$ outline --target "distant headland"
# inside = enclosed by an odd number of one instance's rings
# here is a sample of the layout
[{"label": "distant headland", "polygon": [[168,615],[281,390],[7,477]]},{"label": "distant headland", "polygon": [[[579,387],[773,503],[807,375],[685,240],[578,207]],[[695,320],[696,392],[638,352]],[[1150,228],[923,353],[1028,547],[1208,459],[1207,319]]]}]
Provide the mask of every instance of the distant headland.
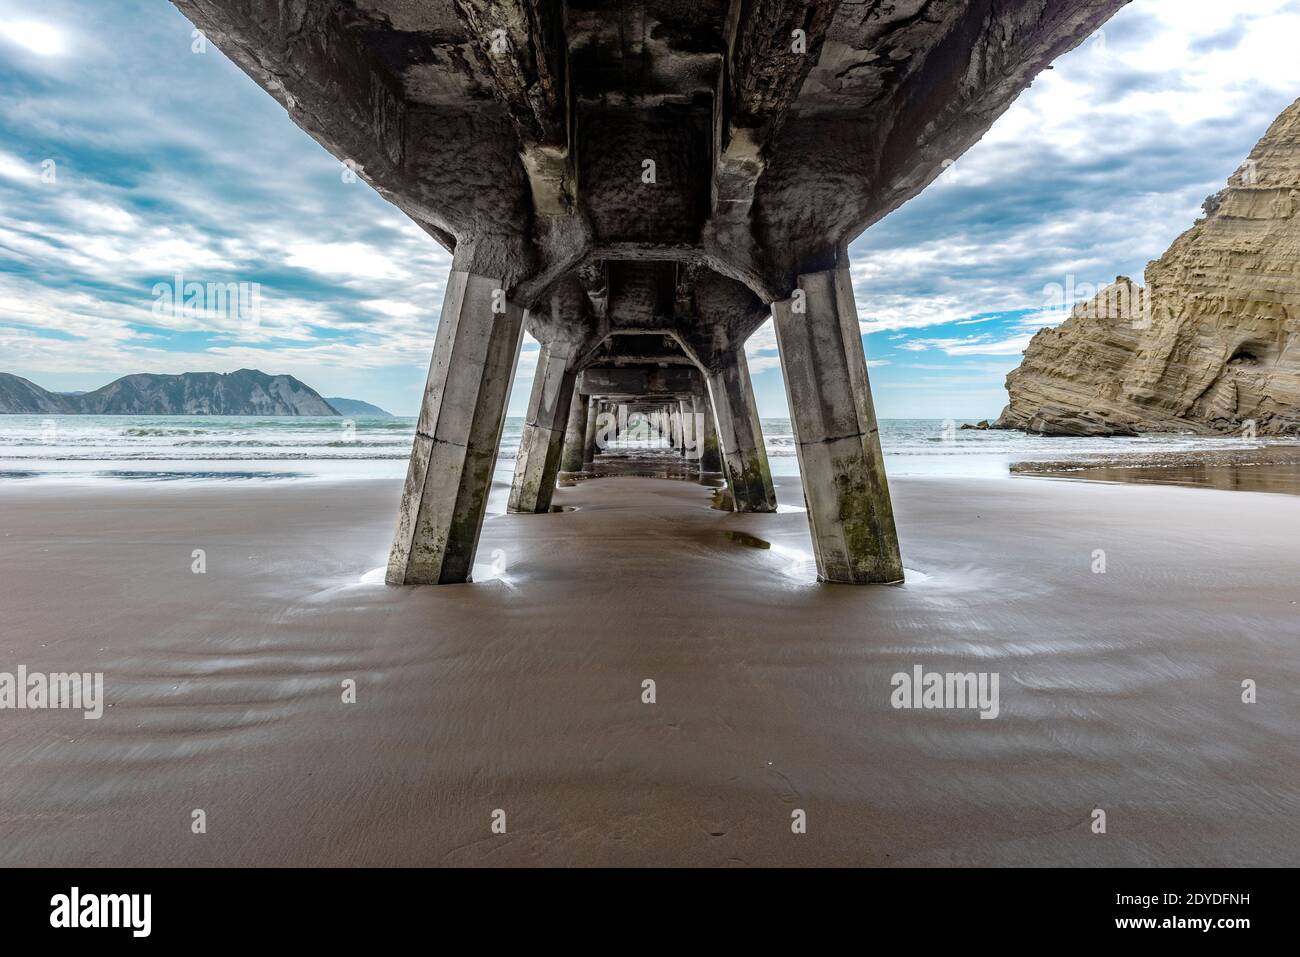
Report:
[{"label": "distant headland", "polygon": [[292,375],[269,375],[258,370],[242,369],[232,373],[135,374],[122,377],[94,391],[79,393],[53,393],[22,377],[0,372],[0,414],[203,415],[260,415],[289,416],[390,415],[382,409],[364,402],[342,398],[327,399]]}]

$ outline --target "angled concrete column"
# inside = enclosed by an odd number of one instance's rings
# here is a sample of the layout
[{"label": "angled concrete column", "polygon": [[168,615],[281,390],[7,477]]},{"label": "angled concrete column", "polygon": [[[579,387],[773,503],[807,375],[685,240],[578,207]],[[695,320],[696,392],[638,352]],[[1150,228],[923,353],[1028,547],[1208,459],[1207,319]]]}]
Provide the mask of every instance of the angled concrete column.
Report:
[{"label": "angled concrete column", "polygon": [[743,348],[737,348],[719,371],[708,373],[706,380],[717,420],[719,446],[735,512],[775,512],[776,499],[748,367]]},{"label": "angled concrete column", "polygon": [[596,444],[598,421],[604,403],[593,399],[588,406],[588,414],[585,429],[583,460],[585,468],[590,469],[597,451]]},{"label": "angled concrete column", "polygon": [[582,472],[584,465],[584,453],[586,438],[586,427],[588,415],[588,407],[591,402],[590,397],[575,391],[571,397],[560,468],[560,478],[561,484],[569,477]]},{"label": "angled concrete column", "polygon": [[390,584],[425,584],[465,582],[470,578],[522,335],[522,310],[502,298],[503,281],[456,270],[449,277],[402,500],[398,526],[388,565],[387,579]]},{"label": "angled concrete column", "polygon": [[715,419],[711,401],[707,395],[693,396],[692,405],[696,423],[702,422],[703,433],[697,440],[701,442],[699,466],[700,470],[699,480],[701,484],[713,487],[720,486],[723,482],[722,463],[718,443]]},{"label": "angled concrete column", "polygon": [[521,438],[508,506],[510,513],[549,513],[559,470],[570,403],[578,374],[571,368],[573,347],[567,342],[541,343],[536,371],[525,423]]},{"label": "angled concrete column", "polygon": [[831,270],[800,276],[797,288],[803,292],[804,312],[794,312],[795,298],[773,304],[775,327],[790,404],[795,439],[820,580],[849,583],[884,583],[902,581],[903,571],[851,281],[846,267]]}]

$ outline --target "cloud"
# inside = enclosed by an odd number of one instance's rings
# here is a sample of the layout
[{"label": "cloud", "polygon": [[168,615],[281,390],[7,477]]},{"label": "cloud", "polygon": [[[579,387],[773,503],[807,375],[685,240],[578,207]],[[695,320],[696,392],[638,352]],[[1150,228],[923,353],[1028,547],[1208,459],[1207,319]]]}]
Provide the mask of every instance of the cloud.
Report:
[{"label": "cloud", "polygon": [[40,56],[57,56],[64,53],[67,45],[63,32],[50,24],[32,20],[13,20],[6,22],[0,22],[0,37]]},{"label": "cloud", "polygon": [[298,242],[289,247],[285,261],[287,265],[307,270],[322,276],[338,280],[391,280],[403,278],[406,271],[372,246],[358,242],[336,243]]},{"label": "cloud", "polygon": [[33,184],[39,181],[38,167],[32,164],[27,163],[8,153],[0,151],[0,177],[5,179],[24,184]]}]

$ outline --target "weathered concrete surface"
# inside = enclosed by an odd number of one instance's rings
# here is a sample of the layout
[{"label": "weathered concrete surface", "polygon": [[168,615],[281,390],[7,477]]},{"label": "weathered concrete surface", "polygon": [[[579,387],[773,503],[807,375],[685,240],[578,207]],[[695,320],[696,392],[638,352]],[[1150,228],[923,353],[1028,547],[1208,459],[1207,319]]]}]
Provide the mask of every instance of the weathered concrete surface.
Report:
[{"label": "weathered concrete surface", "polygon": [[588,406],[588,414],[585,429],[583,459],[584,469],[591,465],[597,452],[597,432],[600,417],[604,411],[602,402],[593,399]]},{"label": "weathered concrete surface", "polygon": [[692,398],[692,406],[698,422],[702,422],[703,432],[701,438],[700,467],[699,480],[702,485],[715,486],[722,484],[724,478],[716,428],[716,420],[710,399],[706,394]]},{"label": "weathered concrete surface", "polygon": [[692,408],[690,400],[680,400],[672,411],[675,418],[675,435],[679,437],[678,448],[683,457],[691,456],[693,460],[698,460],[697,430],[695,421],[692,416]]},{"label": "weathered concrete surface", "polygon": [[668,396],[681,393],[692,394],[700,389],[700,374],[695,368],[683,366],[670,368],[615,368],[601,367],[587,368],[581,375],[579,390],[589,394],[643,396]]},{"label": "weathered concrete surface", "polygon": [[903,580],[903,570],[851,281],[845,260],[837,269],[799,276],[798,289],[802,294],[797,313],[794,300],[773,304],[774,324],[792,411],[792,423],[820,580],[845,583],[888,583]]},{"label": "weathered concrete surface", "polygon": [[522,335],[523,310],[507,302],[503,312],[496,312],[503,281],[456,271],[449,278],[399,514],[398,526],[388,565],[387,580],[392,584],[431,584],[464,582],[470,578]]},{"label": "weathered concrete surface", "polygon": [[590,397],[574,391],[571,398],[565,433],[560,469],[559,481],[563,483],[567,477],[581,472],[583,468],[586,427]]},{"label": "weathered concrete surface", "polygon": [[519,513],[549,513],[559,470],[569,410],[577,376],[572,366],[573,352],[571,343],[542,343],[517,459],[508,506],[509,511]]},{"label": "weathered concrete surface", "polygon": [[172,0],[220,49],[284,105],[292,119],[452,252],[455,271],[499,277],[502,289],[531,315],[562,292],[569,300],[558,322],[582,348],[575,367],[615,366],[650,375],[694,367],[709,377],[729,478],[738,507],[763,510],[773,505],[752,398],[728,363],[777,302],[791,298],[798,277],[835,268],[837,255],[857,234],[920,191],[977,140],[1041,70],[1096,29],[1127,0],[367,0]]},{"label": "weathered concrete surface", "polygon": [[732,507],[739,512],[774,512],[777,503],[746,358],[743,349],[734,352],[731,360],[706,379],[717,419],[719,448],[731,493]]}]

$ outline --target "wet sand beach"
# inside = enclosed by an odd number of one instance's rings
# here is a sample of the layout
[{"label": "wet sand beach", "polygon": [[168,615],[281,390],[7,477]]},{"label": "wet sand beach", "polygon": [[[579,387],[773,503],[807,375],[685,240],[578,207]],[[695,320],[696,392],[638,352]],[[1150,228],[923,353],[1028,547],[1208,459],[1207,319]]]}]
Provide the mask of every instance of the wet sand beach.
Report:
[{"label": "wet sand beach", "polygon": [[1300,495],[1300,447],[1290,444],[1268,444],[1235,450],[1225,449],[1186,450],[1119,455],[1085,454],[1066,461],[1044,462],[1022,461],[1011,463],[1010,470],[1015,474],[1103,482],[1168,485]]},{"label": "wet sand beach", "polygon": [[[1204,489],[1012,479],[897,478],[892,484],[908,582],[898,587],[816,585],[798,480],[780,479],[781,514],[734,515],[709,508],[711,490],[681,481],[608,477],[557,490],[555,515],[488,517],[479,551],[485,580],[462,586],[391,588],[381,583],[400,490],[399,482],[141,483],[77,487],[13,483],[0,490],[0,669],[103,671],[108,706],[98,722],[69,711],[0,711],[0,865],[341,865],[1297,865],[1300,857],[1300,497]],[[1000,715],[983,721],[975,711],[893,709],[891,675],[923,669],[1000,675]],[[1258,703],[1241,702],[1243,679],[1258,682]],[[806,811],[807,834],[791,833],[794,810]],[[207,833],[191,833],[193,810],[206,812]],[[1090,829],[1096,808],[1106,810],[1106,834]],[[206,551],[206,574],[193,574],[194,549]],[[356,704],[342,702],[344,680],[356,680]],[[490,830],[496,809],[506,812],[506,834]],[[643,704],[643,680],[655,681],[656,703]]]}]

